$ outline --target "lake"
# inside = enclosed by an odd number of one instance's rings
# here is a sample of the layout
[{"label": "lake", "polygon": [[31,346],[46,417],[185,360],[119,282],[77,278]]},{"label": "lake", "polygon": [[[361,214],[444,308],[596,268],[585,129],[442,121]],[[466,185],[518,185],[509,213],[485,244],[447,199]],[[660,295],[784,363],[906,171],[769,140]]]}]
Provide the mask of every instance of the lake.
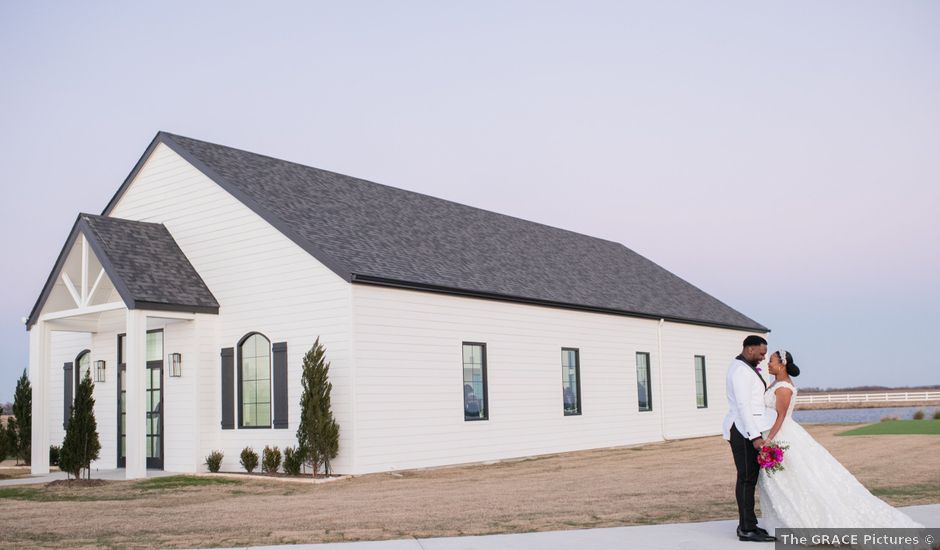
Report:
[{"label": "lake", "polygon": [[935,411],[940,410],[940,407],[935,406],[929,407],[907,406],[903,407],[865,408],[833,409],[811,410],[794,410],[792,419],[801,424],[840,423],[870,423],[879,422],[884,416],[893,416],[899,419],[911,419],[917,410],[923,410],[927,419],[932,418]]}]

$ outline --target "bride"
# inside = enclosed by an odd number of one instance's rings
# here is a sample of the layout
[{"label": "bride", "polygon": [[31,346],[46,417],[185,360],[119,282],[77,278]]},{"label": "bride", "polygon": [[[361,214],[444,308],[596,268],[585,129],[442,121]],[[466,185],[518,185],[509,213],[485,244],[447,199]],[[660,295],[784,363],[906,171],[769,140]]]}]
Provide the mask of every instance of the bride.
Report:
[{"label": "bride", "polygon": [[779,443],[789,445],[782,463],[784,469],[773,474],[761,473],[758,482],[763,517],[761,522],[773,532],[778,528],[921,528],[925,527],[873,495],[821,445],[803,428],[791,418],[797,391],[791,380],[800,373],[789,352],[782,350],[771,354],[767,370],[776,379],[765,391],[765,406],[777,411],[777,420],[765,434],[765,440],[777,439]]}]

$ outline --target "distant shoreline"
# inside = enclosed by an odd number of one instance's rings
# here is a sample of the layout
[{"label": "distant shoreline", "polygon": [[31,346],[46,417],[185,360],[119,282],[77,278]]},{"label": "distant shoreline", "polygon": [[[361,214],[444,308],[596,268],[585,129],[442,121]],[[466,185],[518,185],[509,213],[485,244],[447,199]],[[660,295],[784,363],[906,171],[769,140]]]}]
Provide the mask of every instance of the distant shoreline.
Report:
[{"label": "distant shoreline", "polygon": [[940,400],[932,400],[928,401],[877,401],[829,402],[796,404],[794,410],[812,410],[835,409],[876,408],[911,407],[933,407],[940,406]]},{"label": "distant shoreline", "polygon": [[878,393],[906,393],[929,392],[940,391],[940,386],[912,387],[902,387],[896,388],[890,387],[871,386],[867,387],[854,387],[843,389],[836,388],[832,389],[804,388],[800,387],[800,392],[805,395],[822,394],[855,394]]}]

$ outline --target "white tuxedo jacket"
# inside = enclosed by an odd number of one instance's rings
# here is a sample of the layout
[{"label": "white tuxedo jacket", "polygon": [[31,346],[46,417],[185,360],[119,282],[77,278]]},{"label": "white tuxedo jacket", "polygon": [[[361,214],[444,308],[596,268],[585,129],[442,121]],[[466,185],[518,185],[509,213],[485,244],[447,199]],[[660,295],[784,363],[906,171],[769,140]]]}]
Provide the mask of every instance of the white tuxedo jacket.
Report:
[{"label": "white tuxedo jacket", "polygon": [[746,363],[736,358],[729,367],[726,378],[726,392],[729,409],[723,423],[723,436],[725,440],[730,440],[731,428],[733,424],[746,439],[751,440],[761,436],[762,431],[770,429],[776,420],[777,415],[775,410],[765,407],[764,400],[765,387],[762,377]]}]

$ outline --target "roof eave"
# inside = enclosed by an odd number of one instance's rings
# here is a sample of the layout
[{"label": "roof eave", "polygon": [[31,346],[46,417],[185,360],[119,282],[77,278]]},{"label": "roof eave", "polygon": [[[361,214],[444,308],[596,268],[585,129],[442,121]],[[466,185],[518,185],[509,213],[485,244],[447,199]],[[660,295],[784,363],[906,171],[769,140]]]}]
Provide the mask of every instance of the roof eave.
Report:
[{"label": "roof eave", "polygon": [[748,326],[661,315],[594,306],[552,301],[473,290],[439,286],[384,278],[359,274],[353,274],[350,282],[363,284],[444,294],[534,305],[548,307],[601,313],[654,320],[663,320],[677,323],[740,331],[768,333],[772,330],[759,324]]}]

